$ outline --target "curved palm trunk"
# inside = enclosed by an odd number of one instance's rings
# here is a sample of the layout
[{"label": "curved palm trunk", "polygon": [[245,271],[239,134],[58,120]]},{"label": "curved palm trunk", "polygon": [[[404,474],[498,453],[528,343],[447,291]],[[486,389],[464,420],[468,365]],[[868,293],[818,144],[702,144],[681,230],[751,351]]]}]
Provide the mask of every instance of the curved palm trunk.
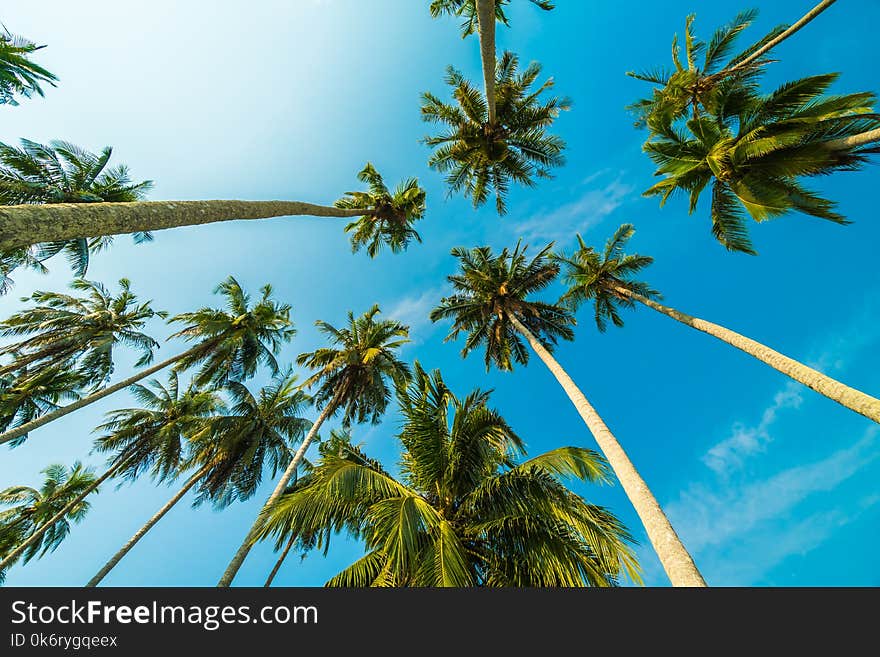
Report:
[{"label": "curved palm trunk", "polygon": [[131,458],[121,460],[108,469],[105,473],[51,518],[6,556],[0,563],[0,571],[4,570],[13,564],[28,547],[38,541],[52,525],[61,520],[77,505],[93,492],[105,481],[115,474],[132,460]]},{"label": "curved palm trunk", "polygon": [[663,567],[673,586],[705,587],[706,583],[656,499],[613,434],[573,381],[550,353],[516,317],[509,316],[511,323],[528,341],[532,348],[561,385],[599,445],[641,520]]},{"label": "curved palm trunk", "polygon": [[496,120],[495,85],[496,61],[495,38],[496,19],[495,12],[495,0],[476,0],[476,7],[481,55],[488,110],[489,123],[494,124]]},{"label": "curved palm trunk", "polygon": [[295,473],[308,448],[317,436],[320,428],[324,421],[334,413],[341,399],[343,390],[340,390],[336,395],[324,408],[311,428],[286,469],[279,480],[273,492],[268,498],[261,511],[218,583],[217,587],[229,587],[245,560],[255,541],[260,528],[260,517],[264,511],[272,506],[287,488],[288,483]]},{"label": "curved palm trunk", "polygon": [[719,75],[725,75],[731,73],[744,67],[768,52],[777,45],[800,30],[826,9],[830,7],[837,0],[823,0],[798,21],[775,38],[753,53],[733,66],[721,72]]},{"label": "curved palm trunk", "polygon": [[0,252],[29,246],[36,243],[148,231],[225,221],[259,219],[283,216],[355,217],[364,215],[364,210],[343,209],[295,201],[261,201],[212,200],[208,201],[167,201],[47,204],[0,207]]},{"label": "curved palm trunk", "polygon": [[205,344],[200,344],[184,352],[150,367],[130,377],[81,399],[64,406],[8,431],[0,435],[0,445],[25,435],[31,431],[106,397],[137,382],[150,375],[159,371],[180,360],[205,348]]},{"label": "curved palm trunk", "polygon": [[824,143],[824,147],[834,150],[848,149],[863,146],[880,141],[880,128],[851,136],[828,141]]},{"label": "curved palm trunk", "polygon": [[98,572],[84,587],[96,587],[103,579],[136,544],[162,517],[168,513],[201,478],[205,475],[210,468],[210,464],[204,467],[191,477],[180,490],[129,539],[123,546]]},{"label": "curved palm trunk", "polygon": [[294,544],[296,539],[295,535],[291,535],[291,536],[269,575],[264,585],[266,588],[270,587],[281,566],[288,555]]},{"label": "curved palm trunk", "polygon": [[695,329],[712,336],[744,352],[815,391],[868,418],[880,423],[880,400],[848,386],[818,371],[780,353],[760,343],[721,326],[686,314],[630,291],[621,286],[613,286],[613,290],[621,296],[625,296]]}]

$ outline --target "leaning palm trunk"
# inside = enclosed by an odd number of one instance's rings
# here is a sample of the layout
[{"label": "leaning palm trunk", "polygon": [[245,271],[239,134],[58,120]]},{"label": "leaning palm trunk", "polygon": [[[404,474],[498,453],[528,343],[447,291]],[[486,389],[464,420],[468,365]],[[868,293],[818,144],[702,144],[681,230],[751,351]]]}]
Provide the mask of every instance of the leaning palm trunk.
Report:
[{"label": "leaning palm trunk", "polygon": [[324,408],[311,428],[286,469],[279,480],[273,492],[267,500],[257,518],[227,568],[217,585],[219,587],[229,587],[255,542],[261,528],[262,514],[273,505],[284,492],[302,460],[308,448],[317,436],[320,428],[324,421],[334,413],[342,397],[342,389],[336,395]]},{"label": "leaning palm trunk", "polygon": [[776,37],[747,57],[729,68],[717,74],[718,77],[727,75],[749,65],[752,62],[764,55],[777,45],[794,34],[810,22],[826,9],[832,5],[837,0],[823,0],[798,21]]},{"label": "leaning palm trunk", "polygon": [[336,208],[295,201],[258,201],[213,200],[209,201],[171,201],[45,204],[0,207],[0,252],[10,251],[37,243],[140,232],[145,232],[225,221],[255,219],[300,215],[349,218],[365,215],[365,210]]},{"label": "leaning palm trunk", "polygon": [[856,148],[880,141],[880,128],[876,129],[851,136],[828,141],[824,143],[825,147],[832,150],[842,150]]},{"label": "leaning palm trunk", "polygon": [[748,354],[817,392],[866,417],[880,423],[880,400],[848,386],[818,371],[780,353],[760,343],[721,326],[686,314],[635,293],[622,286],[613,286],[612,289],[619,295],[636,301],[684,324],[714,337]]},{"label": "leaning palm trunk", "polygon": [[154,525],[171,510],[198,481],[207,473],[211,464],[205,466],[190,478],[185,484],[159,511],[148,520],[146,524],[133,535],[129,540],[99,571],[85,586],[95,588],[103,579]]},{"label": "leaning palm trunk", "polygon": [[270,587],[274,579],[293,546],[296,539],[296,535],[291,535],[287,543],[275,564],[264,585],[265,588]]},{"label": "leaning palm trunk", "polygon": [[141,371],[133,376],[116,383],[83,398],[45,414],[31,421],[21,425],[4,433],[0,434],[0,444],[17,439],[40,427],[123,389],[128,387],[148,376],[165,368],[188,356],[196,353],[206,348],[206,344],[199,344],[193,348]]},{"label": "leaning palm trunk", "polygon": [[480,45],[489,123],[494,125],[496,118],[495,86],[496,64],[495,35],[496,20],[495,9],[495,0],[476,0],[476,7]]},{"label": "leaning palm trunk", "polygon": [[129,464],[132,458],[119,460],[73,500],[69,503],[8,554],[0,563],[0,572],[11,566],[28,547],[36,542],[56,523],[63,519],[73,509],[105,481]]},{"label": "leaning palm trunk", "polygon": [[595,410],[572,380],[551,354],[517,318],[511,315],[510,320],[513,325],[527,340],[532,348],[558,381],[593,435],[635,509],[646,530],[649,539],[667,575],[674,586],[705,587],[706,583],[656,499],[615,437]]}]

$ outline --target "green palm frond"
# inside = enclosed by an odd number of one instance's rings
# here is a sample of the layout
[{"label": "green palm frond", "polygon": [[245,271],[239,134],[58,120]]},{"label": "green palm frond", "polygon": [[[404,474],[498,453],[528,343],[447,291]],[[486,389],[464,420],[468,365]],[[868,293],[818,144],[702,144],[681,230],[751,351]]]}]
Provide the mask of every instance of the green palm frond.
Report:
[{"label": "green palm frond", "polygon": [[[432,17],[436,18],[442,15],[450,15],[464,19],[461,27],[463,39],[477,31],[478,23],[475,0],[432,0],[429,10]],[[496,20],[505,25],[510,25],[504,10],[505,5],[509,4],[510,0],[495,0],[495,10]],[[548,11],[554,9],[554,4],[549,0],[530,0],[530,2],[543,10]]]},{"label": "green palm frond", "polygon": [[45,47],[36,44],[22,37],[14,35],[4,27],[0,37],[0,104],[18,105],[17,95],[28,99],[33,94],[44,96],[41,84],[47,83],[52,86],[56,86],[57,77],[46,69],[30,60],[30,56],[35,52]]}]

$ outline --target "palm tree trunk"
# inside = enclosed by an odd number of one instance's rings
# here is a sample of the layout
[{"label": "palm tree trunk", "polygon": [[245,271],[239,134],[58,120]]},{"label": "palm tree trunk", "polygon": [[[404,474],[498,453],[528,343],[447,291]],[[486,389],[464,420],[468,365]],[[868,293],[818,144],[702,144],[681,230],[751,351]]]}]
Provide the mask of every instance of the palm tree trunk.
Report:
[{"label": "palm tree trunk", "polygon": [[622,286],[612,286],[613,290],[620,295],[634,300],[684,324],[714,337],[748,354],[815,391],[880,424],[880,400],[848,386],[818,371],[780,353],[760,343],[721,326],[686,314],[635,293]]},{"label": "palm tree trunk", "polygon": [[269,575],[264,585],[266,588],[270,587],[281,566],[295,543],[296,535],[291,535],[291,536]]},{"label": "palm tree trunk", "polygon": [[112,466],[92,484],[60,511],[51,518],[6,556],[0,563],[0,572],[12,565],[23,552],[31,545],[38,541],[52,525],[61,520],[74,508],[105,481],[129,463],[133,459],[129,458],[120,460]]},{"label": "palm tree trunk", "polygon": [[495,6],[495,0],[476,0],[476,7],[485,90],[487,100],[489,124],[494,125],[496,118],[495,87],[496,63],[495,32],[496,25]]},{"label": "palm tree trunk", "polygon": [[599,445],[641,520],[663,567],[673,586],[705,587],[706,583],[688,552],[677,535],[659,504],[619,443],[599,415],[573,381],[550,353],[516,317],[509,315],[510,322],[527,340],[535,352],[559,382]]},{"label": "palm tree trunk", "polygon": [[242,544],[238,549],[218,583],[217,587],[229,587],[252,547],[259,533],[262,514],[273,505],[284,492],[289,482],[303,459],[307,449],[316,437],[321,426],[335,411],[339,404],[344,391],[340,389],[334,397],[324,408],[311,428],[286,469],[279,480],[273,492],[268,498],[256,520],[248,532]]},{"label": "palm tree trunk", "polygon": [[748,65],[768,52],[777,45],[800,30],[826,9],[830,7],[837,0],[823,0],[793,25],[756,51],[730,68],[723,71],[718,75],[727,75]]},{"label": "palm tree trunk", "polygon": [[0,445],[9,442],[27,434],[31,431],[95,402],[135,383],[150,375],[163,369],[188,356],[206,348],[205,344],[200,344],[184,352],[150,367],[130,377],[76,401],[45,414],[31,421],[21,425],[4,433],[0,434]]},{"label": "palm tree trunk", "polygon": [[132,536],[129,540],[99,571],[84,587],[96,587],[102,580],[136,544],[163,516],[167,514],[204,475],[211,468],[210,464],[205,466],[192,476],[178,492]]},{"label": "palm tree trunk", "polygon": [[234,220],[260,219],[283,216],[355,217],[365,215],[364,210],[334,208],[295,201],[258,201],[213,200],[209,201],[171,201],[43,204],[0,207],[0,252],[29,246],[36,243],[148,231]]},{"label": "palm tree trunk", "polygon": [[854,148],[880,141],[880,128],[876,129],[851,136],[828,141],[824,143],[824,147],[835,150]]}]

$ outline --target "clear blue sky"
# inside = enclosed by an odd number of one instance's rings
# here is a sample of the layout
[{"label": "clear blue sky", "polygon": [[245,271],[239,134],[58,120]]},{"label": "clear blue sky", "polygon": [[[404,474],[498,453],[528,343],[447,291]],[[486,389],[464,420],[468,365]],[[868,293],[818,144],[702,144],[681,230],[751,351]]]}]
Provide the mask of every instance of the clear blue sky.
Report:
[{"label": "clear blue sky", "polygon": [[[328,203],[358,185],[354,175],[370,159],[390,183],[414,174],[427,187],[429,212],[420,229],[425,243],[400,256],[351,254],[339,220],[290,218],[206,226],[159,233],[154,243],[137,247],[121,237],[111,251],[94,258],[88,277],[110,284],[127,275],[136,292],[174,313],[217,302],[210,290],[230,273],[252,291],[268,281],[293,308],[299,336],[282,354],[285,361],[320,344],[313,321],[342,322],[347,311],[363,312],[373,303],[412,326],[414,341],[404,354],[441,369],[451,386],[462,393],[477,385],[494,388],[493,401],[535,453],[562,444],[595,445],[559,387],[538,361],[511,374],[485,373],[479,356],[461,361],[457,344],[443,344],[446,326],[431,326],[426,317],[454,269],[451,246],[512,245],[520,234],[537,247],[552,239],[570,247],[575,231],[600,244],[623,221],[639,229],[632,247],[657,258],[647,277],[673,306],[736,329],[870,393],[880,394],[880,281],[875,260],[880,231],[874,194],[880,182],[878,165],[818,182],[854,223],[844,227],[795,214],[751,229],[760,257],[728,254],[710,238],[705,208],[690,218],[680,201],[663,208],[639,194],[652,183],[652,169],[624,107],[647,90],[623,72],[668,62],[670,41],[692,11],[703,36],[749,5],[686,0],[649,3],[563,2],[549,15],[520,0],[511,3],[512,29],[498,29],[499,48],[511,48],[525,60],[539,60],[575,106],[556,123],[568,146],[568,163],[554,179],[512,194],[507,218],[447,196],[440,176],[427,168],[418,95],[427,90],[445,94],[444,68],[452,63],[480,81],[477,40],[460,40],[455,20],[430,20],[426,0],[322,0],[185,3],[163,0],[142,3],[5,0],[1,19],[12,31],[49,45],[39,60],[62,79],[44,98],[1,109],[0,141],[65,139],[95,150],[109,143],[137,177],[155,179],[154,199],[294,199]],[[558,357],[607,421],[662,504],[711,585],[880,585],[875,543],[880,519],[880,436],[875,425],[725,345],[645,309],[628,314],[626,328],[599,335],[584,308],[574,342],[560,346]],[[220,512],[180,504],[104,580],[107,585],[214,585],[273,484],[268,479],[256,497]],[[54,554],[8,573],[9,585],[82,585],[174,491],[145,481],[103,489],[86,519]],[[767,84],[810,74],[843,71],[836,91],[878,91],[875,30],[880,4],[870,0],[841,2],[777,51]],[[131,404],[119,394],[33,434],[26,445],[0,455],[0,486],[39,483],[45,465],[79,459],[101,466],[89,449],[104,412]],[[339,540],[328,557],[291,558],[275,581],[280,585],[319,585],[359,555],[358,545]],[[649,585],[667,582],[620,487],[584,487],[578,492],[614,510],[644,543],[639,550]],[[62,261],[49,276],[20,275],[13,294],[0,299],[0,316],[8,316],[33,289],[62,289],[70,277]],[[398,418],[391,412],[382,426],[355,430],[371,454],[394,463]],[[763,4],[755,34],[803,15],[813,0],[775,0]],[[260,586],[275,559],[269,544],[255,548],[235,583]],[[128,355],[121,357],[119,376],[131,369]],[[156,323],[151,330],[164,338],[169,329]],[[159,356],[180,348],[168,343]]]}]

